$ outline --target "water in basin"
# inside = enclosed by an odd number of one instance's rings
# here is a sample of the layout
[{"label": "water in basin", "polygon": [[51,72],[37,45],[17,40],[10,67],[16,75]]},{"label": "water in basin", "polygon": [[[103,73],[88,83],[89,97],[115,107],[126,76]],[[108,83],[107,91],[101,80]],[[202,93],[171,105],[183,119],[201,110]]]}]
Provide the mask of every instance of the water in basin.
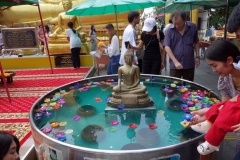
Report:
[{"label": "water in basin", "polygon": [[[174,90],[174,94],[167,94],[162,88],[169,87],[173,82],[178,86],[188,86],[188,91],[198,91],[202,93],[205,89],[203,87],[178,80],[163,78],[157,78],[141,79],[141,83],[146,86],[149,96],[154,101],[154,105],[146,108],[131,109],[123,108],[123,111],[116,108],[108,107],[107,104],[112,92],[111,87],[116,83],[117,79],[111,79],[100,82],[91,80],[91,82],[83,81],[62,87],[58,90],[51,93],[44,97],[42,101],[37,105],[35,107],[35,112],[33,114],[35,125],[49,137],[74,145],[89,148],[108,150],[128,150],[135,149],[156,148],[163,147],[180,143],[201,135],[189,129],[185,129],[180,123],[183,119],[184,112],[179,105],[186,104],[186,101],[181,98],[183,94],[179,92],[179,88]],[[62,95],[65,90],[68,94],[64,95],[62,99],[59,98],[60,90]],[[60,123],[60,126],[54,128],[53,123]],[[60,101],[55,99],[57,96]],[[48,102],[51,98],[53,101]],[[89,85],[89,89],[85,87]]]}]

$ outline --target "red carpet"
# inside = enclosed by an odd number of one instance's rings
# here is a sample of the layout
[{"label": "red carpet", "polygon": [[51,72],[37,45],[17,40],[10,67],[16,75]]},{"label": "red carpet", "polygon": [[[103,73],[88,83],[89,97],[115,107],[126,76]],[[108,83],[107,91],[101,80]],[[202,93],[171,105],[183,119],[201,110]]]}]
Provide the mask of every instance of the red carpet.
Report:
[{"label": "red carpet", "polygon": [[19,138],[21,145],[28,139],[31,134],[31,129],[29,123],[29,112],[32,106],[38,98],[53,89],[59,86],[75,81],[83,79],[86,75],[90,68],[88,67],[84,67],[76,70],[71,70],[71,68],[59,68],[53,69],[53,75],[50,69],[39,69],[17,70],[13,70],[17,73],[13,78],[13,83],[8,85],[12,103],[9,103],[7,96],[6,91],[3,86],[0,86],[0,130],[3,130],[15,135]]}]

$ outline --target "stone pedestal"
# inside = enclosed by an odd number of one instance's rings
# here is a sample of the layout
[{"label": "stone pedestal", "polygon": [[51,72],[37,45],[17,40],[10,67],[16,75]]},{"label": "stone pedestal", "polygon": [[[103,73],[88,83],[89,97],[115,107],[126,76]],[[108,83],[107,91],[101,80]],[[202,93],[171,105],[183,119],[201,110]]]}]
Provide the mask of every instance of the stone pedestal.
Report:
[{"label": "stone pedestal", "polygon": [[153,102],[148,96],[148,92],[142,93],[143,94],[138,94],[120,93],[116,93],[114,92],[113,91],[111,100],[109,101],[109,105],[116,108],[117,107],[121,104],[124,104],[125,108],[142,108],[146,107],[153,106]]}]

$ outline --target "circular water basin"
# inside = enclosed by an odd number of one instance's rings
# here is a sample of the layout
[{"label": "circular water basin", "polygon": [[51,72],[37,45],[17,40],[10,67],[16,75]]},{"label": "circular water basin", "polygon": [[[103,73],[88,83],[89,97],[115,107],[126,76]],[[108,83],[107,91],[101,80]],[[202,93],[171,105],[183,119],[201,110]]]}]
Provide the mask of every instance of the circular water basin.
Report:
[{"label": "circular water basin", "polygon": [[109,100],[111,99],[112,87],[117,84],[117,76],[106,76],[87,79],[69,84],[55,89],[38,100],[31,109],[30,120],[32,128],[33,137],[37,152],[41,156],[57,157],[65,160],[94,158],[111,160],[116,159],[130,159],[128,160],[159,158],[169,156],[181,157],[185,160],[199,158],[196,148],[200,140],[203,140],[203,135],[186,128],[184,120],[189,120],[189,111],[196,109],[195,104],[199,108],[208,107],[212,104],[217,102],[218,97],[208,89],[200,85],[179,79],[161,76],[141,75],[141,83],[146,86],[149,97],[153,100],[154,105],[146,108],[124,108],[124,104],[116,108],[110,107]]}]

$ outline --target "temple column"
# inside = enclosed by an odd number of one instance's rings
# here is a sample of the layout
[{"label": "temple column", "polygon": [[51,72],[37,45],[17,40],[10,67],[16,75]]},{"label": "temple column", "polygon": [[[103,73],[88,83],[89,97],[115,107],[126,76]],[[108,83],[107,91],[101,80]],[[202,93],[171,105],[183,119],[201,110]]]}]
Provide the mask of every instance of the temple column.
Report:
[{"label": "temple column", "polygon": [[191,21],[196,24],[197,27],[198,25],[198,12],[199,14],[198,8],[193,10],[192,10],[190,14],[192,17],[191,16]]},{"label": "temple column", "polygon": [[171,14],[170,13],[166,13],[165,16],[165,25],[169,24],[169,21],[171,17]]}]

